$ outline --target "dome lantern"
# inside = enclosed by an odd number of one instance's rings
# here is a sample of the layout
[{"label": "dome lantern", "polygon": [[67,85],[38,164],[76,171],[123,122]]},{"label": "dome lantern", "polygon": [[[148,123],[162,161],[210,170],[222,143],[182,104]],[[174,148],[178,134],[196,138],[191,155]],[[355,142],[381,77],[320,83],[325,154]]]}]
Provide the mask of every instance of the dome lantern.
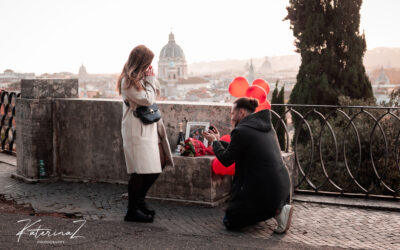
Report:
[{"label": "dome lantern", "polygon": [[175,42],[174,34],[171,32],[169,35],[169,40],[167,44],[163,47],[160,53],[160,60],[168,58],[174,58],[172,59],[179,58],[185,60],[185,57],[183,51],[179,45]]},{"label": "dome lantern", "polygon": [[169,43],[173,42],[174,44],[175,42],[174,33],[173,35],[172,31],[169,35]]}]

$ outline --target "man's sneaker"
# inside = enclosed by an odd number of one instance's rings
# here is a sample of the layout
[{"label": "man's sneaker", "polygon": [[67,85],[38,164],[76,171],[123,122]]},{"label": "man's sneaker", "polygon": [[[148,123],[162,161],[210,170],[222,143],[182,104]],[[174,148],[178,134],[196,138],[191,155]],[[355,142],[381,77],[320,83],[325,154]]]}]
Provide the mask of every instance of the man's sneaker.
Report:
[{"label": "man's sneaker", "polygon": [[290,227],[291,219],[293,212],[293,207],[290,205],[285,205],[281,210],[280,214],[276,216],[275,217],[275,218],[278,223],[278,227],[273,231],[278,234],[282,234],[286,232],[289,228]]}]

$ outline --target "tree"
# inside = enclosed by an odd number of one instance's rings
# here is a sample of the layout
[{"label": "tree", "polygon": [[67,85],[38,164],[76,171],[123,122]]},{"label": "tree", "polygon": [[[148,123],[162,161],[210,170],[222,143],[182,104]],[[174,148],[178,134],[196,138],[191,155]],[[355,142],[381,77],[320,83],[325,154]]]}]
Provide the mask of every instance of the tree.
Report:
[{"label": "tree", "polygon": [[[286,134],[284,125],[285,124],[286,124],[286,119],[284,114],[285,110],[285,106],[278,106],[276,112],[282,117],[283,115],[282,122],[283,120],[283,125],[281,121],[281,123],[279,127],[277,127],[277,131],[278,140],[280,144],[281,150],[284,150],[285,148],[285,136]],[[284,85],[283,85],[278,95],[278,103],[281,104],[285,104],[284,95]]]},{"label": "tree", "polygon": [[400,88],[399,88],[392,90],[392,91],[390,95],[389,107],[390,106],[400,106]]},{"label": "tree", "polygon": [[338,97],[342,95],[355,99],[365,99],[373,97],[371,84],[366,74],[362,59],[366,49],[365,35],[359,33],[361,0],[290,0],[290,4],[287,8],[288,14],[284,20],[289,20],[295,39],[296,52],[301,54],[302,62],[297,77],[297,82],[290,96],[290,103],[305,104],[338,104]]},{"label": "tree", "polygon": [[[272,123],[276,131],[281,150],[285,150],[285,130],[284,126],[280,120],[279,118],[274,115],[272,117]],[[279,92],[278,88],[279,80],[277,80],[275,89],[274,90],[272,96],[271,103],[274,104],[284,104],[284,85]],[[272,109],[280,116],[282,116],[285,111],[285,107],[283,106],[273,106]],[[285,124],[286,124],[286,120],[284,116],[282,119]]]},{"label": "tree", "polygon": [[278,87],[279,81],[278,79],[276,82],[275,88],[272,94],[271,103],[272,104],[274,104],[278,103],[277,100],[279,91]]}]

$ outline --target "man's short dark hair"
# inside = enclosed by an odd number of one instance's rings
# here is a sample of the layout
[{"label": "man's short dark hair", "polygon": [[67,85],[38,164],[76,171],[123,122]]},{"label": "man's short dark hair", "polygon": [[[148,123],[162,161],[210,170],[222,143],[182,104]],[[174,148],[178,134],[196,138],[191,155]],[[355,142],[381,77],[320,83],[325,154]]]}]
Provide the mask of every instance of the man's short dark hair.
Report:
[{"label": "man's short dark hair", "polygon": [[259,104],[257,99],[251,98],[243,97],[234,101],[234,105],[235,103],[236,105],[235,109],[241,109],[241,108],[246,110],[251,113],[254,113]]}]

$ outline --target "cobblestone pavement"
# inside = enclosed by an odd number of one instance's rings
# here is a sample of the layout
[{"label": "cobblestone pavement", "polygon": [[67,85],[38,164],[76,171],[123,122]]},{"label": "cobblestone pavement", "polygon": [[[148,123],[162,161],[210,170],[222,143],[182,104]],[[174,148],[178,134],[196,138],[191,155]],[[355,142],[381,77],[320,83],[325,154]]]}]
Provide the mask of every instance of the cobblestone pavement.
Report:
[{"label": "cobblestone pavement", "polygon": [[[150,202],[150,204],[157,212],[155,222],[151,225],[163,228],[169,232],[178,234],[193,235],[200,237],[213,236],[239,236],[245,239],[253,238],[258,240],[262,239],[273,240],[289,243],[302,243],[319,248],[325,246],[349,248],[376,249],[400,249],[400,212],[384,211],[298,202],[294,203],[294,213],[291,229],[284,235],[276,235],[272,232],[277,222],[272,219],[240,232],[230,232],[225,230],[221,222],[224,212],[223,206],[215,208],[206,208],[195,206],[188,206],[166,203]],[[122,194],[126,192],[126,185],[122,185],[98,183],[79,183],[65,182],[29,184],[10,178],[10,174],[15,171],[15,167],[4,163],[0,163],[0,193],[10,200],[14,200],[20,204],[30,203],[36,212],[52,212],[71,213],[89,220],[116,221],[122,221],[128,201],[122,198]]]}]

